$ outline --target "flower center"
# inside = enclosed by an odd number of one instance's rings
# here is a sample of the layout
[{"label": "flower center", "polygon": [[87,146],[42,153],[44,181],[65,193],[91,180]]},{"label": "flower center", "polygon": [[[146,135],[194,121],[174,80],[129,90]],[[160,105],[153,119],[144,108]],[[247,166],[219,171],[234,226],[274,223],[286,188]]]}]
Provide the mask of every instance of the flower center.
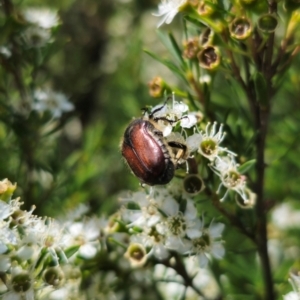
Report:
[{"label": "flower center", "polygon": [[211,244],[210,237],[207,233],[205,233],[199,238],[195,239],[192,241],[194,249],[197,252],[201,252],[206,250],[210,245]]},{"label": "flower center", "polygon": [[186,223],[184,218],[181,212],[180,212],[175,216],[169,217],[168,220],[168,227],[170,231],[173,235],[182,236],[186,235],[185,234],[186,227]]},{"label": "flower center", "polygon": [[216,152],[217,148],[217,144],[214,140],[210,139],[205,139],[207,140],[202,141],[200,145],[201,150],[204,155],[211,156]]},{"label": "flower center", "polygon": [[22,273],[13,277],[12,281],[12,285],[15,292],[19,293],[26,292],[30,289],[31,285],[31,281],[30,276],[26,273]]},{"label": "flower center", "polygon": [[237,171],[231,170],[224,174],[223,178],[223,182],[226,187],[232,189],[237,187],[243,183],[243,180],[241,174],[240,175]]}]

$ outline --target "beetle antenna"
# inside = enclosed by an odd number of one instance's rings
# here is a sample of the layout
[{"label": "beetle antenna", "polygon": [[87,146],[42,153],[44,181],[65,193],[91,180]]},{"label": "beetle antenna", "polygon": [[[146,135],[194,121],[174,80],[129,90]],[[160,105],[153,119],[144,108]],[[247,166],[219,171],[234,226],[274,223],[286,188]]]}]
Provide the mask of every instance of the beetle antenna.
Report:
[{"label": "beetle antenna", "polygon": [[173,98],[171,97],[173,96],[168,96],[164,103],[163,104],[163,105],[157,108],[149,114],[149,118],[152,119],[155,113],[156,113],[161,110],[166,106],[168,101]]},{"label": "beetle antenna", "polygon": [[152,119],[155,121],[159,121],[160,120],[169,122],[171,124],[178,122],[176,121],[178,120],[174,121],[176,120],[171,120],[165,117],[159,117]]}]

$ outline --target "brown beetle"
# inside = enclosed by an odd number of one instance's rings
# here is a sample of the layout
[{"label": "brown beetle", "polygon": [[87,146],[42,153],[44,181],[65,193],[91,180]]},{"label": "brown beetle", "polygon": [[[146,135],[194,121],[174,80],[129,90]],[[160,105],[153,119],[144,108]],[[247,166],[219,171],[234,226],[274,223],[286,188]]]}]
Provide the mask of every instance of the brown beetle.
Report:
[{"label": "brown beetle", "polygon": [[157,122],[161,120],[173,122],[164,117],[156,118],[155,119],[154,114],[165,106],[162,106],[151,113],[147,119],[146,118],[136,119],[130,123],[125,132],[121,147],[122,154],[135,176],[139,178],[141,182],[150,185],[160,185],[169,183],[174,176],[175,170],[180,159],[183,159],[187,152],[187,146],[180,142],[165,139],[161,130],[159,130]]}]

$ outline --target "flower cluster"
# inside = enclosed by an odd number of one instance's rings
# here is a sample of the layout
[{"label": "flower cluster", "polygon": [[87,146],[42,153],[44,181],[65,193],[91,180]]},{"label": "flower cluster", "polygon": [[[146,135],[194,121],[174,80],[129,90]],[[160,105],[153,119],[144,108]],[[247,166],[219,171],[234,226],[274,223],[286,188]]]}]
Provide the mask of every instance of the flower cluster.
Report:
[{"label": "flower cluster", "polygon": [[170,251],[175,251],[180,254],[196,258],[200,267],[205,267],[208,263],[208,257],[212,256],[219,259],[223,257],[225,252],[222,242],[220,238],[225,225],[211,222],[209,226],[205,223],[204,218],[200,219],[193,200],[189,196],[182,194],[183,191],[171,183],[168,187],[153,187],[148,191],[137,192],[122,199],[130,204],[134,203],[137,209],[129,209],[130,205],[122,210],[122,217],[128,224],[131,229],[131,242],[140,245],[140,249],[145,248],[149,253],[144,252],[135,263],[144,264],[149,256],[153,255],[160,260],[167,259],[170,255]]},{"label": "flower cluster", "polygon": [[49,89],[39,89],[35,90],[33,95],[32,110],[34,110],[41,113],[45,112],[49,112],[52,116],[54,118],[60,118],[63,113],[65,112],[69,112],[73,110],[74,110],[74,106],[67,98],[64,94],[59,92],[55,92],[52,90],[48,88]]},{"label": "flower cluster", "polygon": [[[224,225],[220,223],[214,223],[206,224],[203,217],[200,221],[194,201],[188,196],[182,194],[182,190],[175,186],[161,187],[134,193],[122,201],[127,201],[127,207],[122,207],[120,211],[108,219],[95,217],[83,218],[83,214],[87,213],[87,207],[82,205],[66,216],[67,220],[55,220],[48,218],[43,218],[33,215],[34,207],[29,211],[21,210],[22,202],[18,199],[11,198],[17,186],[6,179],[0,182],[0,270],[1,274],[0,295],[2,300],[65,299],[71,297],[84,300],[99,295],[105,299],[122,299],[123,291],[118,292],[112,288],[118,281],[117,269],[123,272],[132,272],[132,267],[141,267],[152,255],[161,262],[165,261],[166,265],[157,266],[154,273],[147,269],[139,268],[130,276],[135,276],[132,280],[139,283],[140,278],[151,278],[156,281],[162,281],[175,272],[168,264],[175,252],[185,257],[184,263],[187,267],[187,272],[193,277],[198,274],[212,285],[212,277],[200,271],[199,267],[205,267],[212,256],[218,259],[223,257],[225,252],[221,238]],[[88,286],[84,290],[80,289],[84,276],[80,268],[84,269],[84,261],[90,266],[96,264],[98,269],[92,273]],[[151,280],[141,283],[140,287],[129,289],[130,299],[141,299],[143,288],[151,287]],[[178,282],[165,283],[162,292],[170,288],[176,288],[180,293],[184,292],[184,283],[178,275]],[[101,270],[98,265],[100,258],[113,264],[112,270]],[[205,290],[204,286],[200,287],[198,279],[196,285]],[[135,204],[135,210],[129,207]],[[195,258],[199,264],[194,264]]]},{"label": "flower cluster", "polygon": [[18,199],[12,199],[12,194],[16,187],[8,179],[0,181],[0,269],[2,281],[0,288],[1,299],[5,300],[14,299],[55,299],[55,294],[59,294],[63,293],[67,290],[72,290],[72,293],[78,292],[81,275],[75,263],[76,258],[89,259],[93,258],[100,249],[100,238],[101,229],[105,227],[105,222],[97,218],[84,219],[83,221],[79,221],[69,218],[68,223],[63,223],[47,218],[41,218],[33,215],[34,207],[29,211],[25,211],[21,209],[22,202]]},{"label": "flower cluster", "polygon": [[[229,191],[233,191],[237,193],[236,202],[243,208],[251,208],[255,204],[256,196],[246,185],[246,177],[239,172],[239,166],[235,160],[236,154],[228,149],[220,146],[225,136],[222,123],[219,127],[215,121],[213,124],[207,123],[204,131],[199,130],[199,124],[203,117],[199,112],[189,112],[189,108],[185,103],[176,101],[173,93],[171,105],[166,104],[155,106],[151,111],[158,125],[167,141],[175,141],[187,147],[186,153],[179,159],[178,163],[181,164],[187,161],[187,159],[193,156],[199,155],[208,160],[208,165],[220,179],[221,182],[217,191],[218,194],[223,186],[226,190],[220,201],[224,201]],[[190,136],[188,133],[193,127],[194,130]],[[203,190],[203,184],[201,190]]]},{"label": "flower cluster", "polygon": [[22,16],[25,22],[29,23],[27,27],[24,31],[22,36],[24,41],[28,47],[34,47],[39,48],[44,46],[51,41],[51,28],[56,27],[59,22],[58,16],[56,11],[51,10],[47,8],[28,8],[22,12]]}]

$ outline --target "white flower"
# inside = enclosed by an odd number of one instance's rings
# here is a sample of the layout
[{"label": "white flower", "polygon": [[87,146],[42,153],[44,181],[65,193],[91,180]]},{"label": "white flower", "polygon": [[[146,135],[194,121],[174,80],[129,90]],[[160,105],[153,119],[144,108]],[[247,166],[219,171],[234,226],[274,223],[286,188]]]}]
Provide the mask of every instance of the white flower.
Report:
[{"label": "white flower", "polygon": [[158,6],[158,13],[152,15],[159,17],[162,17],[160,21],[157,26],[158,27],[160,27],[163,23],[170,24],[175,16],[180,10],[183,5],[188,1],[186,0],[162,0],[162,1]]},{"label": "white flower", "polygon": [[226,134],[222,131],[224,126],[221,124],[217,132],[217,124],[215,121],[212,127],[210,123],[207,124],[205,132],[196,133],[191,136],[187,138],[187,144],[191,152],[198,150],[199,153],[207,158],[211,161],[213,161],[219,156],[220,152],[226,152],[235,155],[235,154],[225,148],[219,146],[223,140]]},{"label": "white flower", "polygon": [[23,12],[23,16],[26,21],[32,24],[34,24],[40,27],[45,29],[49,29],[54,26],[58,25],[58,16],[56,11],[51,10],[47,8],[28,8]]},{"label": "white flower", "polygon": [[82,222],[76,222],[69,225],[67,229],[70,234],[72,239],[70,242],[70,246],[75,245],[80,245],[78,253],[81,257],[88,258],[93,258],[96,254],[99,249],[100,249],[100,245],[99,240],[102,227],[102,221],[95,217],[88,219],[86,219]]},{"label": "white flower", "polygon": [[62,223],[63,221],[63,219],[70,221],[68,222],[73,222],[80,219],[84,217],[89,210],[90,209],[88,205],[82,203],[80,204],[70,211],[66,212],[68,213],[60,217],[61,221]]},{"label": "white flower", "polygon": [[290,279],[289,280],[292,286],[294,291],[289,293],[288,294],[283,296],[284,298],[284,300],[300,300],[300,278],[299,274],[298,276],[294,274],[291,273],[290,275]]},{"label": "white flower", "polygon": [[39,247],[47,249],[53,260],[58,262],[58,257],[57,253],[59,252],[60,258],[64,258],[66,262],[67,260],[63,250],[67,244],[69,236],[65,234],[65,229],[61,224],[54,220],[50,218],[41,219],[33,216],[29,221],[25,229],[26,233],[23,238],[20,244],[21,248],[18,254],[25,257],[36,254],[36,247],[33,245],[38,245]]},{"label": "white flower", "polygon": [[50,32],[46,29],[40,27],[32,26],[31,26],[24,31],[23,36],[26,43],[29,47],[37,47],[37,48],[45,46],[49,41],[50,43],[51,36]]},{"label": "white flower", "polygon": [[[172,300],[177,299],[183,299],[182,295],[183,295],[186,289],[184,285],[183,279],[174,269],[170,268],[167,267],[162,264],[156,264],[153,269],[153,277],[155,282],[157,282],[157,287],[159,291],[163,296],[163,299],[168,299]],[[194,299],[192,298],[185,298],[188,299]]]},{"label": "white flower", "polygon": [[181,119],[184,113],[188,112],[189,108],[188,107],[185,103],[176,101],[175,98],[174,93],[172,96],[172,103],[171,105],[163,104],[158,105],[152,108],[151,113],[152,114],[153,114],[154,119],[165,118],[170,121],[175,123],[176,122]]},{"label": "white flower", "polygon": [[4,46],[0,46],[0,53],[6,58],[7,58],[11,57],[12,53],[10,49],[8,47]]},{"label": "white flower", "polygon": [[139,205],[140,209],[125,209],[125,208],[121,210],[122,216],[125,221],[129,221],[131,222],[128,226],[132,227],[133,226],[139,226],[143,228],[145,226],[150,227],[157,223],[161,219],[161,215],[158,210],[158,205],[156,201],[144,192],[142,191],[140,192],[136,192],[131,195],[127,196],[127,199],[123,198],[122,201],[131,201]]},{"label": "white flower", "polygon": [[218,194],[223,185],[227,190],[223,197],[219,201],[224,201],[229,191],[229,190],[233,190],[239,194],[242,198],[244,200],[244,204],[247,204],[251,199],[251,194],[246,186],[246,181],[245,176],[239,173],[237,169],[238,165],[234,160],[233,156],[227,156],[225,157],[219,158],[215,160],[214,165],[211,166],[213,170],[221,179],[221,183],[217,191]]},{"label": "white flower", "polygon": [[6,272],[10,267],[11,266],[10,257],[6,255],[1,255],[0,253],[0,272]]},{"label": "white flower", "polygon": [[8,283],[8,292],[4,294],[2,299],[5,300],[34,300],[33,280],[32,279],[31,274],[18,268],[13,268],[12,271],[12,275],[10,280]]},{"label": "white flower", "polygon": [[185,236],[192,238],[199,229],[199,221],[196,217],[197,211],[192,201],[193,200],[187,200],[185,212],[181,212],[179,209],[179,204],[175,200],[170,197],[170,198],[164,200],[161,206],[161,210],[167,217],[164,221],[156,225],[157,231],[161,234],[165,235],[166,237],[165,245],[167,248],[175,250],[181,253],[187,252],[189,246],[185,244]]},{"label": "white flower", "polygon": [[190,128],[194,126],[197,122],[197,118],[196,118],[195,114],[189,114],[185,116],[184,116],[180,122],[180,126],[183,128]]},{"label": "white flower", "polygon": [[11,206],[5,202],[1,200],[0,201],[0,220],[3,220],[9,217],[12,213]]},{"label": "white flower", "polygon": [[300,293],[299,293],[292,291],[285,295],[283,295],[283,299],[286,300],[300,300]]},{"label": "white flower", "polygon": [[199,82],[202,84],[206,83],[209,84],[211,83],[211,76],[209,74],[205,74],[201,76],[200,75]]},{"label": "white flower", "polygon": [[143,228],[143,232],[135,235],[131,235],[131,241],[140,243],[144,245],[144,247],[150,247],[151,249],[147,256],[152,255],[161,260],[165,259],[169,256],[169,252],[166,248],[164,244],[166,239],[164,235],[160,234],[157,230],[155,225],[151,227],[145,227]]},{"label": "white flower", "polygon": [[221,234],[224,229],[224,224],[218,223],[211,223],[208,229],[203,227],[199,234],[199,236],[191,240],[192,248],[191,246],[191,251],[198,259],[200,268],[205,267],[208,263],[208,255],[212,254],[211,255],[216,258],[220,259],[224,256],[225,252],[224,246],[221,241],[215,240],[220,238]]},{"label": "white flower", "polygon": [[12,215],[15,212],[20,210],[20,206],[24,203],[22,202],[20,202],[20,198],[15,198],[17,199],[10,200],[8,204],[0,200],[0,211],[1,209],[0,216],[0,220],[3,219],[5,219]]},{"label": "white flower", "polygon": [[49,89],[47,90],[36,90],[34,93],[34,97],[35,101],[32,105],[32,109],[41,112],[50,111],[54,118],[58,118],[61,117],[62,113],[71,111],[74,109],[74,105],[70,102],[68,100],[64,94],[55,92]]},{"label": "white flower", "polygon": [[272,216],[272,220],[275,226],[283,230],[295,228],[295,229],[299,229],[300,227],[300,221],[299,223],[300,217],[300,211],[295,208],[289,203],[283,203],[279,205],[273,210]]},{"label": "white flower", "polygon": [[18,236],[14,228],[9,228],[10,223],[8,222],[0,222],[0,254],[5,253],[7,249],[6,243],[7,244],[11,244],[16,245],[18,242]]},{"label": "white flower", "polygon": [[188,113],[189,107],[185,103],[176,101],[174,93],[173,92],[172,99],[172,104],[167,106],[167,103],[158,105],[152,108],[151,113],[150,113],[153,117],[153,119],[157,122],[158,126],[163,133],[163,136],[168,137],[171,133],[173,128],[179,121],[182,128],[190,128],[197,123],[197,116],[193,113]]}]

